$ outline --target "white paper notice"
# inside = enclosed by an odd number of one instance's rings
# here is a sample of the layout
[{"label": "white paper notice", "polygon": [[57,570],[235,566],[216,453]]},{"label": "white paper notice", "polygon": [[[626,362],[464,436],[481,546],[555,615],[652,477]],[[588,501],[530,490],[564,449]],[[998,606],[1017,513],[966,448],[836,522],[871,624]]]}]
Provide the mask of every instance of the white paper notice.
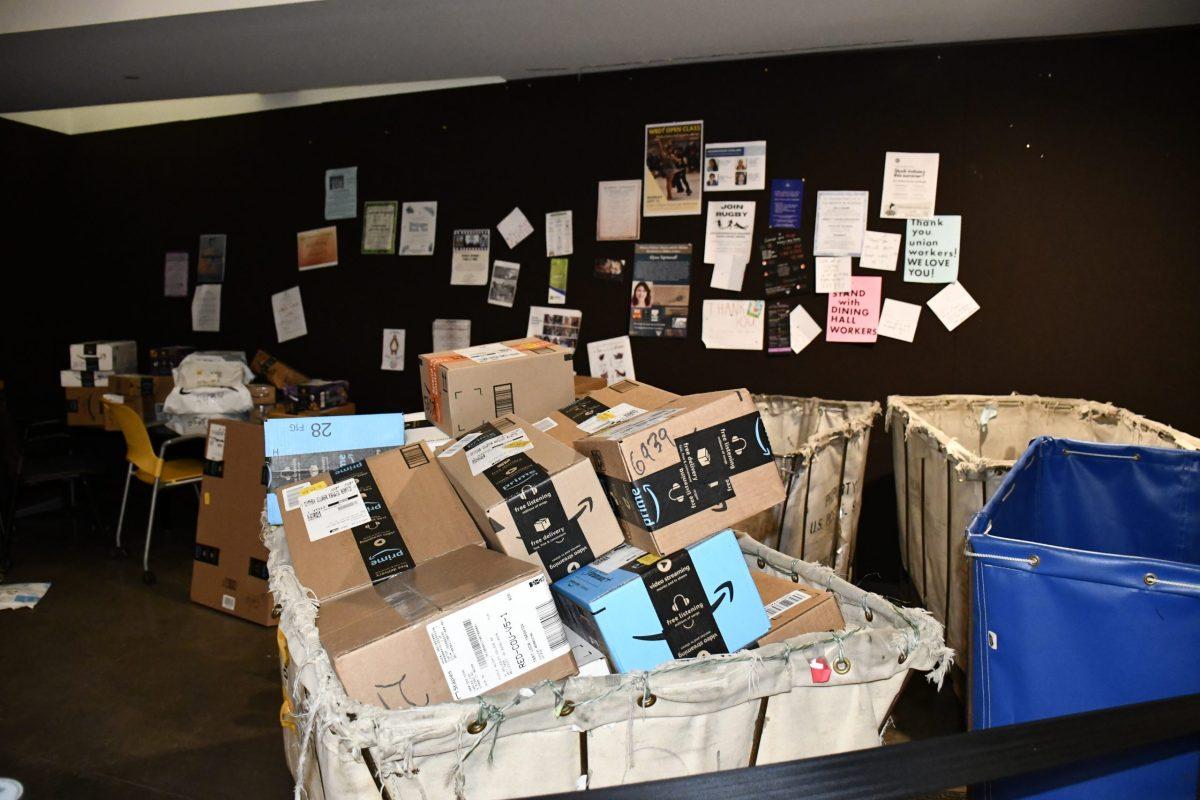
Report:
[{"label": "white paper notice", "polygon": [[192,330],[199,332],[218,332],[220,327],[221,293],[222,284],[201,284],[196,286],[192,301]]},{"label": "white paper notice", "polygon": [[533,227],[519,207],[515,207],[497,226],[498,230],[509,248],[512,249],[533,232]]},{"label": "white paper notice", "polygon": [[838,293],[850,291],[852,282],[852,262],[850,256],[836,257],[815,257],[815,293]]},{"label": "white paper notice", "polygon": [[568,256],[573,254],[573,212],[569,210],[545,213],[546,257],[552,257]]},{"label": "white paper notice", "polygon": [[960,283],[955,282],[948,285],[929,300],[927,304],[948,330],[953,331],[964,321],[978,311],[980,307]]},{"label": "white paper notice", "polygon": [[310,486],[311,482],[306,481],[285,487],[282,491],[284,510],[289,511],[298,509],[300,504],[300,499],[304,490]]},{"label": "white paper notice", "polygon": [[508,432],[475,446],[467,452],[467,459],[471,474],[475,476],[480,474],[492,466],[510,456],[530,450],[534,447],[521,427]]},{"label": "white paper notice", "polygon": [[490,229],[456,229],[453,233],[452,244],[451,285],[488,285],[488,268],[490,253]]},{"label": "white paper notice", "polygon": [[718,264],[723,258],[733,263],[746,264],[750,259],[755,213],[755,201],[709,201],[708,206],[704,259],[705,263]]},{"label": "white paper notice", "polygon": [[702,341],[708,349],[761,350],[765,323],[764,300],[705,300],[703,306],[702,329]]},{"label": "white paper notice", "polygon": [[837,256],[857,256],[861,254],[868,211],[869,193],[858,191],[819,191],[817,195],[816,212],[816,224],[814,238],[814,255]]},{"label": "white paper notice", "polygon": [[189,254],[185,252],[169,252],[165,254],[164,269],[164,297],[186,297],[188,293],[188,276]]},{"label": "white paper notice", "polygon": [[347,479],[332,486],[303,494],[300,500],[300,506],[308,535],[311,541],[317,541],[338,532],[369,523],[372,519],[354,479]]},{"label": "white paper notice", "polygon": [[400,243],[399,255],[404,256],[415,255],[419,256],[432,255],[434,251],[436,231],[437,201],[404,202],[402,209]]},{"label": "white paper notice", "polygon": [[922,306],[891,299],[884,299],[883,306],[877,326],[877,335],[910,342],[914,340]]},{"label": "white paper notice", "polygon": [[901,234],[866,231],[864,237],[862,251],[859,264],[860,268],[887,271],[896,271],[902,238]]},{"label": "white paper notice", "polygon": [[325,220],[333,220],[355,218],[357,214],[357,166],[348,168],[330,169],[325,171]]},{"label": "white paper notice", "polygon": [[307,335],[306,321],[299,286],[272,295],[271,301],[277,338],[280,343]]},{"label": "white paper notice", "polygon": [[475,697],[568,652],[570,648],[548,587],[549,579],[543,574],[473,603],[428,624],[426,631],[453,698],[459,700]]},{"label": "white paper notice", "polygon": [[735,256],[719,256],[715,265],[709,287],[737,292],[741,291],[747,264],[741,261]]},{"label": "white paper notice", "polygon": [[491,304],[511,308],[514,304],[520,267],[518,263],[496,260],[494,264],[487,302]]},{"label": "white paper notice", "polygon": [[433,352],[441,352],[464,349],[470,346],[471,321],[467,319],[435,319],[432,324]]},{"label": "white paper notice", "polygon": [[879,215],[884,218],[921,218],[934,216],[937,181],[939,165],[939,153],[918,153],[886,152],[883,183]]},{"label": "white paper notice", "polygon": [[790,312],[790,345],[793,352],[798,353],[810,344],[823,331],[820,326],[802,306],[797,306]]},{"label": "white paper notice", "polygon": [[598,182],[598,191],[596,237],[598,241],[638,240],[640,236],[641,204],[642,184],[640,180]]},{"label": "white paper notice", "polygon": [[522,357],[526,355],[527,351],[515,349],[500,343],[491,343],[457,350],[454,352],[482,364]]},{"label": "white paper notice", "polygon": [[576,423],[579,429],[590,435],[616,424],[645,413],[645,409],[640,408],[627,403],[620,403],[610,408],[605,410],[582,422]]},{"label": "white paper notice", "polygon": [[403,371],[405,355],[405,329],[383,329],[382,356],[381,369],[387,371]]},{"label": "white paper notice", "polygon": [[631,348],[631,341],[628,335],[588,343],[587,348],[589,359],[589,369],[591,377],[604,378],[609,385],[625,380],[636,380]]},{"label": "white paper notice", "polygon": [[706,143],[704,149],[704,191],[734,191],[761,190],[765,188],[766,161],[766,141],[749,141],[751,142]]}]

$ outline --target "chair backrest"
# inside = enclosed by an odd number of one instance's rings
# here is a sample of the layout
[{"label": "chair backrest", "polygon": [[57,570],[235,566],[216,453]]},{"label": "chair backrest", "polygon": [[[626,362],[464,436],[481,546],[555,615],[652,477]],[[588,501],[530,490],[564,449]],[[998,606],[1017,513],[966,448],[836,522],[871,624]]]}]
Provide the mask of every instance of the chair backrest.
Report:
[{"label": "chair backrest", "polygon": [[143,420],[134,410],[123,404],[104,401],[105,413],[116,423],[123,435],[127,448],[126,459],[140,469],[155,474],[159,473],[160,461],[156,456]]}]

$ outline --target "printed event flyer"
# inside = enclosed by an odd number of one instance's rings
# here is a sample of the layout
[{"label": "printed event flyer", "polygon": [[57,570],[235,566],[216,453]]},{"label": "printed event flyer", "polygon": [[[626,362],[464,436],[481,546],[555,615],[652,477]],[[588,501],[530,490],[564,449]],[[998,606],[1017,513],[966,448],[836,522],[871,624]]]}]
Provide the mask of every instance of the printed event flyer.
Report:
[{"label": "printed event flyer", "polygon": [[702,196],[701,162],[703,147],[703,121],[696,121],[654,124],[646,125],[643,191],[643,217],[701,214]]},{"label": "printed event flyer", "polygon": [[692,244],[637,244],[635,248],[630,306],[629,336],[686,338],[688,308],[690,296],[690,281]]}]

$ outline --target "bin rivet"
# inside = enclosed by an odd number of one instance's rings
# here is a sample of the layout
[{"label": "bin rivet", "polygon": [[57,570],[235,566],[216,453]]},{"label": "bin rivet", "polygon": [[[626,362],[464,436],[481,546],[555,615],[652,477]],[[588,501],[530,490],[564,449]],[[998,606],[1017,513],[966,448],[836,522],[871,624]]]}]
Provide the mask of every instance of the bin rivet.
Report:
[{"label": "bin rivet", "polygon": [[1037,567],[1040,563],[1040,557],[1036,555],[1030,555],[1029,562],[1031,567]]},{"label": "bin rivet", "polygon": [[276,604],[272,609],[271,613],[271,617],[275,619],[280,618],[282,611],[282,605]]},{"label": "bin rivet", "polygon": [[873,621],[873,612],[870,608],[866,608],[864,615],[867,622]]},{"label": "bin rivet", "polygon": [[485,722],[477,719],[471,722],[467,726],[467,732],[474,735],[482,732],[486,726]]},{"label": "bin rivet", "polygon": [[840,657],[833,662],[832,667],[834,671],[841,675],[843,675],[849,672],[851,668],[851,663],[849,659],[845,657]]},{"label": "bin rivet", "polygon": [[793,583],[799,583],[799,577],[797,573],[792,573],[791,575],[791,579]]},{"label": "bin rivet", "polygon": [[656,694],[652,693],[640,696],[635,700],[639,706],[643,708],[647,708],[653,706],[657,700]]},{"label": "bin rivet", "polygon": [[1147,573],[1144,577],[1144,581],[1145,585],[1149,586],[1153,586],[1157,581],[1157,576],[1153,573]]},{"label": "bin rivet", "polygon": [[906,662],[907,657],[907,653],[900,653],[898,657],[898,663],[902,664]]},{"label": "bin rivet", "polygon": [[575,704],[569,700],[564,700],[561,705],[558,711],[558,717],[564,717],[570,715],[575,709]]},{"label": "bin rivet", "polygon": [[766,560],[760,556],[757,560],[757,565],[759,569],[765,569],[767,564]]}]

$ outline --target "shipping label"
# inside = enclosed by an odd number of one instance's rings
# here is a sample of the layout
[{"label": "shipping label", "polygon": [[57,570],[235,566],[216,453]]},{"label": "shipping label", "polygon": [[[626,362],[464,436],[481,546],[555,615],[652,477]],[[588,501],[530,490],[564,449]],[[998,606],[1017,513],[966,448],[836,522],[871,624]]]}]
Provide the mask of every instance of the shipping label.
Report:
[{"label": "shipping label", "polygon": [[371,518],[354,480],[345,480],[332,486],[302,495],[300,504],[309,538],[314,542],[344,530],[370,522]]}]

